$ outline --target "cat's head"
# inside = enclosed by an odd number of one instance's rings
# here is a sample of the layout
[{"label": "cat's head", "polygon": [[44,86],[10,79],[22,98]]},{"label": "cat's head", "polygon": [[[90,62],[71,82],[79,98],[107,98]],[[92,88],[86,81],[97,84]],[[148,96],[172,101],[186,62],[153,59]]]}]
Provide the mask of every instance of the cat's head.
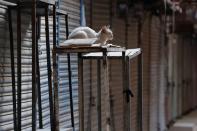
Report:
[{"label": "cat's head", "polygon": [[105,36],[105,38],[106,36],[108,40],[113,40],[113,32],[111,30],[109,25],[107,26],[103,26],[101,30],[101,34]]}]

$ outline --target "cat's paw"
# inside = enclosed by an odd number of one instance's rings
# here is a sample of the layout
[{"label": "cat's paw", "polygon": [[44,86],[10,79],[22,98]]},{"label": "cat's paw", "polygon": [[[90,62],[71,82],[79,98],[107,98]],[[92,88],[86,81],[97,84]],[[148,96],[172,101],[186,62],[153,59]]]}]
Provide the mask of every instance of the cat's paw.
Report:
[{"label": "cat's paw", "polygon": [[112,46],[112,44],[105,44],[101,46],[104,48],[108,48]]}]

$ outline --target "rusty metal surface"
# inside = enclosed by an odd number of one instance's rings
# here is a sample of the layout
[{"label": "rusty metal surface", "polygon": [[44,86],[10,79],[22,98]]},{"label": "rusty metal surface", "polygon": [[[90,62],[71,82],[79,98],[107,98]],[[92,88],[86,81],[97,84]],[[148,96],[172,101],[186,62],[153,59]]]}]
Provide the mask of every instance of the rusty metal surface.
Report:
[{"label": "rusty metal surface", "polygon": [[[53,74],[54,90],[54,96],[53,94],[54,100],[54,129],[55,131],[59,131],[59,101],[58,99],[59,95],[58,90],[59,92],[58,87],[58,78],[57,74],[58,76],[57,71],[58,73],[57,66],[57,57],[56,53],[53,52]],[[53,9],[53,48],[55,48],[57,44],[56,41],[57,43],[56,38],[56,7],[54,4]]]},{"label": "rusty metal surface", "polygon": [[[38,43],[39,45],[38,40],[40,35],[39,32],[39,22],[37,22],[36,25],[36,33],[37,31],[36,36],[36,70],[37,78],[36,76],[37,85],[38,101],[38,108],[39,124],[39,128],[42,129],[43,127],[43,119],[42,115],[43,117],[42,110],[42,99],[41,88],[40,73],[40,68],[39,53],[39,47]],[[37,21],[39,21],[39,17],[38,16]]]},{"label": "rusty metal surface", "polygon": [[69,53],[77,53],[81,52],[81,53],[96,52],[105,52],[103,51],[114,52],[123,51],[126,49],[122,48],[116,48],[112,47],[114,48],[109,47],[111,48],[101,47],[85,46],[59,46],[61,47],[57,47],[53,49],[53,52],[60,54]]},{"label": "rusty metal surface", "polygon": [[[128,59],[132,59],[139,55],[141,53],[141,49],[137,48],[138,49],[127,49],[125,55]],[[83,58],[86,59],[101,59],[103,57],[103,53],[101,52],[93,52],[95,53],[90,53],[83,55]],[[108,58],[121,59],[122,57],[122,52],[108,52],[107,54]]]},{"label": "rusty metal surface", "polygon": [[143,70],[143,58],[142,54],[141,54],[138,59],[138,92],[137,96],[138,100],[137,105],[137,115],[138,113],[137,117],[138,115],[137,120],[137,131],[143,131],[143,125],[142,127],[143,123],[143,82],[142,84],[143,78],[143,72],[142,74]]},{"label": "rusty metal surface", "polygon": [[50,47],[49,32],[49,28],[48,13],[48,5],[45,9],[45,24],[46,28],[45,26],[46,40],[46,47],[47,61],[48,81],[49,98],[49,104],[50,112],[50,116],[51,130],[55,129],[54,128],[53,121],[53,100],[52,96],[53,96],[52,79],[51,81],[52,76],[51,65],[50,51]]},{"label": "rusty metal surface", "polygon": [[83,62],[81,56],[83,55],[80,53],[78,53],[78,76],[82,76],[82,77],[78,77],[79,89],[78,88],[79,96],[79,127],[80,131],[84,131],[84,95],[83,82]]}]

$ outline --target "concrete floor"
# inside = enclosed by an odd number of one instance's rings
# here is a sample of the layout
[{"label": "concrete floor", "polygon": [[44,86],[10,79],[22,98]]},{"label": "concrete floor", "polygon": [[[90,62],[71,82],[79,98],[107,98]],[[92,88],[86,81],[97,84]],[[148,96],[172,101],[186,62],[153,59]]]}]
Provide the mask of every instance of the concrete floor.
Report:
[{"label": "concrete floor", "polygon": [[194,111],[187,115],[177,120],[173,126],[168,130],[171,131],[197,131],[197,110]]}]

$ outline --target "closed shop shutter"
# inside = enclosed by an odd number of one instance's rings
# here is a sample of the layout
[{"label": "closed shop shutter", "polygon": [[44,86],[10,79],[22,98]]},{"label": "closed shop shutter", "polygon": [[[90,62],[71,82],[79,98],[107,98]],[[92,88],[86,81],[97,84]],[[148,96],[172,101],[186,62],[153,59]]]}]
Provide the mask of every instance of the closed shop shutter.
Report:
[{"label": "closed shop shutter", "polygon": [[[1,33],[0,40],[1,38],[0,46],[0,50],[1,60],[0,58],[1,66],[1,71],[0,92],[1,96],[0,115],[1,118],[0,123],[0,131],[6,131],[13,130],[13,123],[12,98],[11,71],[10,62],[9,39],[8,28],[7,11],[6,7],[0,7],[0,19],[1,21],[0,26],[0,30],[6,33]],[[31,16],[22,15],[22,126],[23,130],[31,130],[31,125],[32,121],[31,118],[32,110],[31,85],[31,73],[32,69],[31,58]],[[43,16],[41,19],[41,37],[39,40],[40,79],[41,81],[42,103],[43,113],[43,119],[44,129],[50,126],[49,118],[48,85],[47,65],[46,58],[46,53],[45,24]],[[71,127],[70,107],[68,86],[67,67],[67,59],[61,55],[59,61],[59,71],[60,85],[59,90],[60,98],[60,125],[63,127]],[[69,15],[69,30],[71,30],[79,25],[80,18],[79,13],[80,4],[79,0],[72,0],[74,1],[66,0],[62,0],[60,8],[68,11]],[[72,76],[73,96],[74,106],[74,110],[76,129],[78,129],[78,88],[77,63],[77,59],[75,55],[72,55],[71,58]],[[64,17],[60,17],[59,24],[59,39],[58,39],[60,43],[64,41],[66,37],[65,32],[65,22]],[[12,21],[14,30],[14,35],[15,55],[16,57],[16,15],[14,12]],[[50,43],[52,49],[52,40],[53,36],[52,29],[52,19],[50,16],[49,20],[50,30]],[[15,65],[17,61],[15,56]]]},{"label": "closed shop shutter", "polygon": [[191,37],[185,36],[186,35],[177,34],[175,38],[176,43],[173,43],[174,39],[174,38],[170,37],[170,41],[168,47],[168,53],[169,51],[168,60],[168,80],[169,84],[167,98],[168,96],[167,103],[168,101],[167,108],[166,116],[167,120],[167,124],[168,124],[179,117],[183,115],[189,111],[195,108],[195,104],[194,99],[196,96],[194,92],[195,92],[194,83],[192,82],[195,78],[195,75],[192,73],[196,64],[194,64],[196,61],[192,59],[194,58],[193,49],[194,51]]},{"label": "closed shop shutter", "polygon": [[[110,60],[110,84],[111,98],[111,102],[112,106],[111,107],[112,125],[112,129],[117,131],[120,130],[124,130],[124,122],[123,115],[124,117],[123,101],[124,97],[123,96],[123,90],[122,81],[123,83],[122,74],[122,61],[120,60]],[[115,15],[113,18],[112,25],[112,29],[114,37],[114,38],[112,43],[116,45],[125,46],[125,23],[123,19],[117,18],[119,17]],[[113,8],[115,8],[114,6]]]},{"label": "closed shop shutter", "polygon": [[[7,14],[7,8],[2,6],[0,8],[0,31],[5,33],[1,33],[0,38],[1,39],[0,46],[0,52],[1,72],[0,80],[1,78],[0,85],[1,102],[0,109],[1,107],[0,116],[1,117],[0,124],[0,130],[5,131],[13,130],[13,113],[12,92],[12,86],[11,81],[12,83],[11,74],[10,50],[9,47],[10,43],[9,42],[9,32]],[[31,36],[30,23],[31,17],[26,15],[22,15],[22,47],[21,51],[22,57],[22,84],[21,82],[22,88],[22,129],[25,130],[29,129],[31,126],[31,104],[32,106],[31,100],[32,102],[31,95],[31,78],[32,80],[31,73],[32,69],[31,65]],[[16,22],[16,13],[13,12],[13,17],[12,22],[14,35],[15,57],[15,63],[16,65],[17,60],[16,53]],[[41,71],[41,75],[45,74]],[[15,71],[17,71],[16,69],[17,67],[15,66]],[[16,77],[16,83],[17,81],[17,75]]]},{"label": "closed shop shutter", "polygon": [[193,75],[192,80],[194,91],[193,94],[194,94],[193,97],[194,95],[193,102],[194,105],[192,106],[196,107],[197,103],[195,100],[197,99],[197,94],[196,96],[197,88],[196,90],[197,84],[197,59],[196,61],[197,54],[197,50],[196,52],[197,48],[197,44],[195,43],[197,43],[197,39],[193,39],[192,44],[192,60],[193,64],[191,65],[193,65],[192,70],[193,73],[191,74]]},{"label": "closed shop shutter", "polygon": [[[69,92],[68,79],[68,72],[67,59],[67,55],[60,55],[59,57],[59,61],[58,66],[59,64],[59,71],[58,69],[59,75],[59,90],[60,110],[60,126],[63,127],[68,128],[72,126],[71,123],[71,116]],[[79,26],[80,26],[80,1],[78,0],[60,0],[59,8],[65,11],[67,11],[68,15],[68,20],[69,32],[70,32],[75,28]],[[72,87],[73,103],[74,111],[75,129],[78,130],[79,128],[79,124],[78,105],[78,63],[76,54],[71,54],[71,60],[72,80]],[[60,16],[59,17],[59,23],[58,21],[59,27],[59,43],[60,45],[64,45],[62,42],[66,40],[66,35],[65,18]]]},{"label": "closed shop shutter", "polygon": [[[165,35],[164,30],[161,29],[163,28],[161,28],[160,47],[161,47],[160,52],[160,57],[161,55],[160,61],[160,65],[159,63],[160,69],[159,73],[160,75],[159,92],[158,91],[159,97],[158,104],[159,108],[158,115],[158,120],[159,124],[158,128],[161,130],[165,130],[166,128],[166,120],[165,118],[166,116],[165,111],[166,113],[165,107],[166,109],[165,102],[165,98],[167,86],[166,88],[167,83],[166,85],[167,80],[166,76],[167,66],[167,57],[169,57],[165,54],[167,54],[167,44],[165,42]],[[160,23],[161,25],[161,27],[164,26],[164,24]]]},{"label": "closed shop shutter", "polygon": [[[135,96],[131,98],[130,108],[131,110],[131,130],[137,130],[137,100],[138,86],[137,88],[138,84],[138,71],[137,73],[138,66],[138,62],[136,57],[135,59],[133,59],[130,63],[130,88],[132,92],[134,95]],[[138,46],[138,24],[136,18],[130,17],[129,19],[128,36],[128,48],[137,48]]]},{"label": "closed shop shutter", "polygon": [[157,130],[158,122],[158,113],[159,95],[159,85],[160,81],[159,72],[160,66],[159,68],[160,62],[160,58],[161,38],[161,30],[160,32],[161,27],[159,18],[155,16],[152,16],[151,25],[151,33],[150,31],[151,36],[150,41],[151,41],[150,50],[150,77],[149,75],[150,79],[150,104],[149,108],[150,112],[150,126],[149,130],[152,131]]},{"label": "closed shop shutter", "polygon": [[178,114],[176,115],[180,116],[182,113],[182,92],[183,94],[182,89],[182,79],[183,67],[182,60],[183,46],[182,46],[183,44],[181,40],[180,36],[178,36],[177,43],[177,80],[176,84],[178,89],[177,100],[177,112]]},{"label": "closed shop shutter", "polygon": [[[85,130],[94,131],[98,130],[97,121],[97,76],[97,61],[95,60],[84,60],[85,64],[84,68],[85,72],[84,76],[84,87],[86,87],[84,91],[85,97],[85,115],[84,113],[85,121],[84,119],[85,126]],[[86,18],[87,26],[89,26],[97,32],[101,29],[102,26],[110,24],[109,23],[109,1],[103,0],[92,0],[92,7],[91,6],[91,1],[89,0],[87,0],[86,2],[85,0]],[[106,107],[102,106],[102,113],[105,113],[103,112],[105,108]],[[104,99],[102,96],[102,105],[103,105],[104,105]],[[102,117],[102,126],[104,123],[104,117]],[[103,78],[102,75],[101,78],[102,79]],[[91,12],[92,13],[92,17],[91,14]],[[101,83],[102,85],[104,84],[102,83]],[[92,8],[92,12],[91,11]]]},{"label": "closed shop shutter", "polygon": [[144,19],[146,20],[141,22],[143,22],[142,29],[142,37],[141,35],[142,42],[143,60],[143,129],[146,131],[150,130],[149,129],[150,108],[150,80],[151,82],[150,71],[151,66],[150,64],[151,58],[150,60],[151,54],[151,40],[150,40],[152,35],[151,32],[151,18],[147,16],[148,18]]}]

